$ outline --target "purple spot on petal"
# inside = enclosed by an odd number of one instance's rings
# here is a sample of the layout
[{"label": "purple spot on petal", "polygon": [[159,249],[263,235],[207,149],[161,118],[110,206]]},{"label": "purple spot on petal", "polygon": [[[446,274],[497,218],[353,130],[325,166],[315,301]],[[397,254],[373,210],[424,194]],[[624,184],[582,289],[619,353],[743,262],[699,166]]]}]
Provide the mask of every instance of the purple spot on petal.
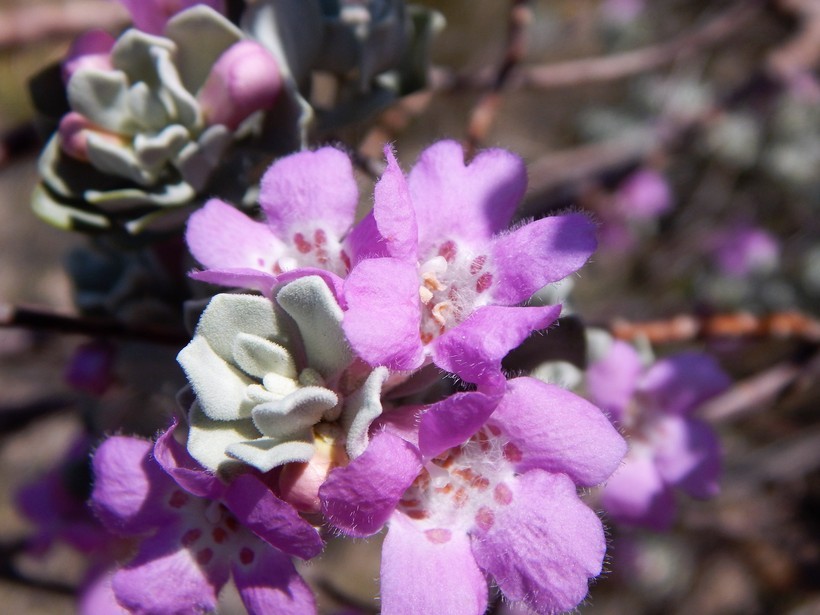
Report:
[{"label": "purple spot on petal", "polygon": [[213,558],[214,554],[213,550],[209,548],[205,548],[196,553],[196,558],[197,562],[202,566],[206,566]]},{"label": "purple spot on petal", "polygon": [[476,283],[476,292],[481,293],[485,291],[491,286],[493,281],[493,277],[491,273],[485,271],[478,279]]},{"label": "purple spot on petal", "polygon": [[457,248],[455,243],[451,240],[447,240],[447,241],[443,243],[439,249],[439,256],[442,256],[446,261],[451,262],[453,261],[457,253]]},{"label": "purple spot on petal", "polygon": [[218,544],[222,544],[226,540],[228,536],[227,531],[221,527],[217,527],[213,529],[212,534],[213,540]]},{"label": "purple spot on petal", "polygon": [[434,544],[444,544],[450,541],[452,537],[452,534],[450,530],[442,528],[436,528],[434,529],[429,529],[424,532],[427,539]]},{"label": "purple spot on petal", "polygon": [[493,511],[486,507],[481,507],[478,511],[475,518],[476,525],[485,532],[491,529],[495,520]]},{"label": "purple spot on petal", "polygon": [[189,499],[188,495],[183,492],[179,490],[175,490],[171,496],[169,500],[169,504],[172,508],[179,509],[186,505]]},{"label": "purple spot on petal", "polygon": [[253,550],[247,547],[241,549],[239,556],[240,562],[244,565],[249,565],[253,562],[255,558],[255,554]]},{"label": "purple spot on petal", "polygon": [[480,255],[473,260],[470,266],[470,274],[475,275],[479,273],[482,269],[486,261],[486,255]]},{"label": "purple spot on petal", "polygon": [[508,486],[503,483],[498,483],[494,489],[494,494],[493,492],[494,499],[497,503],[504,506],[508,505],[512,502],[513,496],[512,492]]},{"label": "purple spot on petal", "polygon": [[202,535],[202,531],[198,529],[191,529],[184,533],[181,539],[181,544],[185,547],[189,547],[199,539]]}]

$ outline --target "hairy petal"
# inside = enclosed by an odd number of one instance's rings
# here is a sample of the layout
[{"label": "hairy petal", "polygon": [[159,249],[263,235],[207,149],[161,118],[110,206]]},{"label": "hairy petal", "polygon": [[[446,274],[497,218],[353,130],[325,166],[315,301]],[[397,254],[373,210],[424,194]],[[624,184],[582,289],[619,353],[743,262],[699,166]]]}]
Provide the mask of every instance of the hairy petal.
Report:
[{"label": "hairy petal", "polygon": [[217,199],[211,199],[203,207],[192,214],[188,221],[185,238],[190,252],[198,262],[210,269],[251,269],[268,273],[272,272],[275,262],[284,250],[284,243],[274,235],[266,224],[254,221],[241,211]]},{"label": "hairy petal", "polygon": [[466,381],[478,384],[496,383],[500,375],[501,361],[507,353],[526,339],[533,331],[547,327],[556,320],[562,308],[558,306],[526,307],[485,306],[478,309],[460,324],[434,340],[430,345],[433,361],[441,368],[454,373]]},{"label": "hairy petal", "polygon": [[176,428],[176,422],[156,441],[153,453],[156,461],[180,487],[195,495],[212,499],[220,497],[224,491],[224,486],[215,475],[204,470],[200,464],[189,454],[188,450],[174,439],[173,433]]},{"label": "hairy petal", "polygon": [[641,375],[643,371],[642,362],[637,352],[631,345],[621,341],[614,341],[606,356],[589,366],[586,375],[586,387],[592,401],[601,407],[615,424],[620,424],[624,419],[627,406],[632,400]]},{"label": "hairy petal", "polygon": [[387,167],[381,178],[375,187],[373,215],[380,235],[387,248],[388,254],[395,258],[415,262],[417,258],[418,230],[407,182],[390,148],[385,146],[385,154],[387,161]]},{"label": "hairy petal", "polygon": [[122,436],[113,436],[104,441],[93,456],[94,487],[91,499],[92,508],[103,523],[112,531],[130,534],[144,533],[176,516],[158,503],[163,495],[173,490],[173,482],[150,457],[152,443],[141,439]]},{"label": "hairy petal", "polygon": [[418,429],[419,447],[425,459],[431,459],[446,450],[466,442],[487,420],[499,402],[500,394],[487,394],[476,392],[465,392],[452,395],[433,405],[422,415]]},{"label": "hairy petal", "polygon": [[225,504],[242,524],[268,543],[291,555],[306,559],[313,557],[322,551],[323,545],[321,538],[315,528],[302,518],[293,507],[276,497],[262,481],[248,473],[237,477],[231,482],[223,499]]},{"label": "hairy petal", "polygon": [[491,290],[493,300],[499,304],[512,305],[528,299],[535,292],[547,284],[561,280],[581,268],[596,249],[595,226],[585,214],[570,214],[544,218],[526,225],[510,233],[493,238],[491,250],[491,261],[498,274]]},{"label": "hairy petal", "polygon": [[507,394],[502,398],[489,422],[498,425],[521,454],[521,459],[515,462],[516,470],[522,473],[535,468],[568,475],[573,481],[582,486],[593,486],[606,480],[617,468],[627,450],[627,444],[599,409],[584,399],[560,387],[542,382],[533,378],[523,377],[509,381]]},{"label": "hairy petal", "polygon": [[446,233],[472,244],[482,243],[507,226],[526,189],[526,169],[522,160],[510,152],[499,149],[490,149],[480,152],[469,165],[465,165],[462,147],[456,141],[438,141],[424,151],[409,175],[408,181],[418,223],[420,252],[424,253]]},{"label": "hairy petal", "polygon": [[270,167],[262,178],[259,201],[267,217],[269,226],[279,238],[284,238],[295,229],[318,224],[332,235],[341,238],[353,222],[358,201],[358,191],[351,162],[347,154],[337,148],[326,147],[313,151],[299,152],[278,160]]},{"label": "hairy petal", "polygon": [[675,502],[671,489],[663,481],[651,457],[651,452],[642,449],[632,450],[624,463],[613,475],[606,484],[602,497],[602,505],[610,517],[618,523],[640,526],[663,532],[671,526],[675,515]]},{"label": "hairy petal", "polygon": [[158,533],[144,540],[136,557],[114,575],[112,584],[118,601],[133,613],[148,615],[170,614],[179,615],[200,612],[208,612],[215,609],[218,591],[228,579],[229,571],[224,561],[214,559],[205,569],[196,562],[196,554],[181,545],[180,528],[174,524],[160,528]]},{"label": "hairy petal", "polygon": [[605,549],[605,537],[600,519],[577,497],[575,484],[564,475],[535,470],[520,476],[511,486],[513,499],[508,506],[496,508],[492,526],[486,531],[477,528],[473,533],[472,549],[479,566],[492,575],[506,597],[514,601],[522,601],[539,613],[552,613],[572,610],[583,600],[588,590],[588,579],[600,575]]},{"label": "hairy petal", "polygon": [[465,533],[437,527],[434,532],[424,532],[413,522],[398,512],[392,517],[382,552],[381,579],[381,599],[383,615],[411,615],[439,613],[450,613],[462,615],[483,615],[487,606],[487,584],[472,555],[469,540]]},{"label": "hairy petal", "polygon": [[391,258],[381,258],[361,261],[351,272],[344,285],[344,294],[347,304],[343,325],[344,331],[354,351],[372,366],[382,365],[395,370],[408,370],[420,367],[423,357],[423,349],[419,335],[420,311],[418,275],[414,264]]},{"label": "hairy petal", "polygon": [[246,565],[242,560],[243,555],[249,561],[251,551],[247,551],[232,565],[233,577],[242,600],[250,615],[264,615],[268,614],[287,615],[310,615],[317,612],[312,592],[297,572],[289,558],[273,549],[265,548],[252,551],[253,559]]},{"label": "hairy petal", "polygon": [[666,482],[682,489],[694,497],[705,498],[716,496],[719,491],[719,478],[721,470],[721,454],[720,443],[717,436],[711,427],[703,421],[673,416],[663,418],[656,427],[663,431],[663,438],[657,439],[655,451],[655,463],[660,474]]},{"label": "hairy petal", "polygon": [[669,357],[658,362],[649,369],[640,383],[638,391],[641,399],[649,406],[659,411],[671,414],[688,414],[704,401],[724,391],[732,382],[710,355],[693,352],[686,352]]},{"label": "hairy petal", "polygon": [[422,469],[421,457],[417,449],[409,443],[386,431],[381,431],[373,436],[366,451],[347,466],[333,470],[319,490],[323,513],[330,523],[346,534],[356,537],[365,537],[378,532],[392,514],[405,491],[411,485]]}]

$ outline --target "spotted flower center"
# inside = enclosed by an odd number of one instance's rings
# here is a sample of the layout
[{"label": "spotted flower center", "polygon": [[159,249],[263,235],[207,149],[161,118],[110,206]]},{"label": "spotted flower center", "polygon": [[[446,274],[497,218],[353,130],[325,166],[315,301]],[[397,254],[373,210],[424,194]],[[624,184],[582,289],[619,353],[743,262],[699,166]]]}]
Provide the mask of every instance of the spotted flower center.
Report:
[{"label": "spotted flower center", "polygon": [[221,503],[194,497],[180,489],[175,489],[168,498],[168,505],[182,516],[183,524],[179,539],[182,547],[190,551],[199,566],[204,567],[226,559],[234,560],[245,566],[251,565],[256,558],[256,539],[243,527],[232,513]]},{"label": "spotted flower center", "polygon": [[[277,275],[300,268],[311,267],[330,271],[342,277],[350,267],[349,258],[342,248],[340,242],[334,237],[321,228],[316,228],[312,230],[304,230],[295,232],[291,235],[289,245],[283,250],[283,254],[270,265],[271,272]],[[263,257],[259,257],[258,263],[260,267],[267,268],[268,264]]]},{"label": "spotted flower center", "polygon": [[461,248],[452,240],[448,240],[439,246],[435,255],[422,263],[419,269],[419,294],[423,307],[422,311],[421,338],[424,343],[428,343],[448,329],[458,324],[477,305],[484,304],[486,292],[493,284],[493,274],[488,269],[488,257],[484,254],[475,255],[468,250]]},{"label": "spotted flower center", "polygon": [[400,501],[399,508],[406,515],[422,523],[426,537],[433,543],[447,542],[453,530],[468,532],[475,529],[486,531],[493,526],[497,510],[510,504],[514,498],[511,486],[515,473],[511,462],[521,460],[521,453],[494,425],[483,428],[463,445],[449,450],[428,462],[418,477]]}]

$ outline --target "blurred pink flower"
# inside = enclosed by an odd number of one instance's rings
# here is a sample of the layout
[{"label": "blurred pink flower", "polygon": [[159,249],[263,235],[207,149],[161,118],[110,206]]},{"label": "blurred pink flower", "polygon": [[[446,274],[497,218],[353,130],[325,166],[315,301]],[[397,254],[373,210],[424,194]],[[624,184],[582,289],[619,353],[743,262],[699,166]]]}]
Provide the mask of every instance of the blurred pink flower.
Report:
[{"label": "blurred pink flower", "polygon": [[778,266],[780,251],[780,244],[774,236],[762,228],[746,225],[739,226],[726,229],[716,234],[713,239],[713,255],[714,263],[722,273],[729,277],[742,278],[754,273],[763,273],[771,271]]}]

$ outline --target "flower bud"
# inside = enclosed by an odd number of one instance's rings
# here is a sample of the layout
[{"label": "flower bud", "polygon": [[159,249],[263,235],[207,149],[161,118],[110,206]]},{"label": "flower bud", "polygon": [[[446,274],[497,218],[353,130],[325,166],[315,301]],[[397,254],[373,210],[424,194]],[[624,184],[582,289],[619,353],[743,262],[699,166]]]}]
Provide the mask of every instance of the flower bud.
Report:
[{"label": "flower bud", "polygon": [[71,111],[61,119],[58,129],[60,140],[60,146],[64,153],[76,159],[86,162],[88,161],[88,135],[91,131],[97,136],[113,143],[124,144],[125,140],[120,136],[100,129],[79,113]]},{"label": "flower bud", "polygon": [[261,44],[245,40],[232,45],[219,57],[197,97],[208,124],[222,124],[233,130],[244,120],[254,112],[271,107],[275,101],[283,85],[282,76],[275,59]]},{"label": "flower bud", "polygon": [[103,70],[113,70],[110,58],[110,53],[115,43],[115,38],[107,32],[100,30],[94,30],[84,33],[75,39],[62,63],[62,73],[63,81],[67,84],[73,74],[80,68],[91,68]]}]

